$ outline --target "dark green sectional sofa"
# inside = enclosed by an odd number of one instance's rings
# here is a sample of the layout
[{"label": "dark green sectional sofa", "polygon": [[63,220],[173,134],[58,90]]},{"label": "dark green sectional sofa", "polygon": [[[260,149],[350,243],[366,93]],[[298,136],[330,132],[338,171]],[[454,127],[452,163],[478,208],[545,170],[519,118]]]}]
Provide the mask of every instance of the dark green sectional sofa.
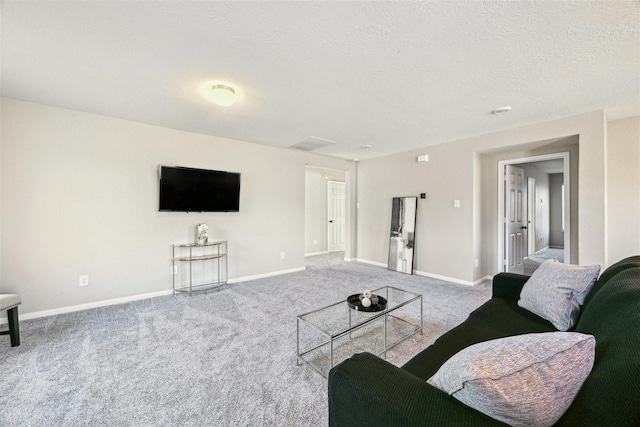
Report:
[{"label": "dark green sectional sofa", "polygon": [[[357,354],[330,370],[328,386],[329,425],[333,427],[362,426],[495,426],[504,424],[463,404],[451,396],[426,382],[445,361],[462,349],[476,343],[509,336],[538,332],[550,332],[556,330],[551,323],[518,306],[517,302],[522,288],[529,276],[501,273],[494,277],[492,298],[470,314],[466,321],[443,335],[403,366],[399,368],[369,353]],[[592,335],[596,338],[595,360],[593,368],[571,405],[555,426],[640,426],[640,255],[621,260],[603,272],[587,296],[573,331]]]}]

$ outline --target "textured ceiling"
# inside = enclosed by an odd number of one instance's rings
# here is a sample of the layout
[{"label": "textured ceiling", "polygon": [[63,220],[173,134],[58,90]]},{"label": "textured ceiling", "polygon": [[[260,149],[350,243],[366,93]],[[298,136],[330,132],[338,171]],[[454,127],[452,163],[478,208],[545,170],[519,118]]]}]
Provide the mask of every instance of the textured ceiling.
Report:
[{"label": "textured ceiling", "polygon": [[[363,159],[602,109],[614,119],[640,113],[640,3],[636,1],[604,1],[582,1],[274,2],[131,2],[127,1],[77,2],[1,2],[1,92],[3,96],[217,136],[286,148],[311,136],[337,142],[314,151],[339,157]],[[214,80],[230,83],[238,90],[239,101],[229,109],[216,106],[207,99],[206,90]],[[506,105],[514,107],[510,114],[490,115],[492,109]]]}]

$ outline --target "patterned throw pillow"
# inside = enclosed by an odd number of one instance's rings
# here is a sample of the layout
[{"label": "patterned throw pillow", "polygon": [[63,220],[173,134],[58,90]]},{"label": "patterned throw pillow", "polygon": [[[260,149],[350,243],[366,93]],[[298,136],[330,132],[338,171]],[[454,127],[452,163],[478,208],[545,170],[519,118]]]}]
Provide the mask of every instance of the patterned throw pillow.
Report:
[{"label": "patterned throw pillow", "polygon": [[518,303],[519,306],[551,322],[559,331],[567,331],[575,324],[582,304],[598,277],[600,270],[600,265],[582,266],[561,263],[553,258],[542,263],[539,268],[535,270],[522,289]]},{"label": "patterned throw pillow", "polygon": [[593,367],[595,352],[595,337],[573,332],[552,332],[513,336],[479,343],[463,349],[444,363],[428,383],[446,392],[465,404],[493,418],[514,426],[550,426],[558,420],[570,405]]}]

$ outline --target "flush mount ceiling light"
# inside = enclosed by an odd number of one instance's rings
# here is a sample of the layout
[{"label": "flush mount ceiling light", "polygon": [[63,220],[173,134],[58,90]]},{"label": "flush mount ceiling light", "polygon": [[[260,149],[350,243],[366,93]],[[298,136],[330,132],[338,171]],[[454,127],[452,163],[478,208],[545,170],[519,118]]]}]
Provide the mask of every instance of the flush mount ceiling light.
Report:
[{"label": "flush mount ceiling light", "polygon": [[213,102],[221,106],[227,107],[233,105],[236,101],[236,94],[235,90],[231,87],[227,85],[219,84],[214,84],[211,89],[211,98]]},{"label": "flush mount ceiling light", "polygon": [[366,145],[361,145],[361,147],[359,148],[363,149],[367,149],[372,148],[372,145],[368,144],[364,144]]},{"label": "flush mount ceiling light", "polygon": [[511,110],[511,107],[509,106],[505,106],[503,107],[497,108],[493,110],[492,111],[491,113],[495,115],[505,114]]}]

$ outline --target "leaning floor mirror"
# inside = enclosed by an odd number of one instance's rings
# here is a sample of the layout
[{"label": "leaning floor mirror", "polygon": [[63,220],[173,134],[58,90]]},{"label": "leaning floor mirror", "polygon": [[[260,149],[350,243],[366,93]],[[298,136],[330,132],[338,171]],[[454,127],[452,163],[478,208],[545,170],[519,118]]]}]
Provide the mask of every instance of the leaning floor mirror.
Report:
[{"label": "leaning floor mirror", "polygon": [[415,225],[416,219],[417,197],[400,197],[393,198],[392,205],[391,225],[390,236],[388,269],[409,274],[413,274],[413,262],[415,239]]}]

